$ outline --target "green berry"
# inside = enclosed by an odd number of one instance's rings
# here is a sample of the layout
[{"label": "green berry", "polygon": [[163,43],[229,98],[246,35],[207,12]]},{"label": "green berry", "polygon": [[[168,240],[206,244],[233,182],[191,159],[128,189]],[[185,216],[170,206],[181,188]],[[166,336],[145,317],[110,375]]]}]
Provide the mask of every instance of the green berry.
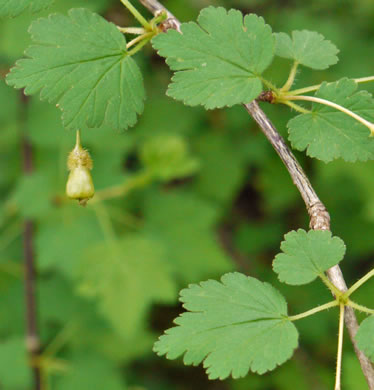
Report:
[{"label": "green berry", "polygon": [[94,187],[90,171],[93,166],[92,160],[88,151],[82,148],[80,141],[80,133],[78,129],[77,134],[76,144],[73,150],[69,153],[67,164],[70,172],[66,186],[66,194],[71,199],[77,199],[81,205],[85,205],[89,199],[94,196]]}]

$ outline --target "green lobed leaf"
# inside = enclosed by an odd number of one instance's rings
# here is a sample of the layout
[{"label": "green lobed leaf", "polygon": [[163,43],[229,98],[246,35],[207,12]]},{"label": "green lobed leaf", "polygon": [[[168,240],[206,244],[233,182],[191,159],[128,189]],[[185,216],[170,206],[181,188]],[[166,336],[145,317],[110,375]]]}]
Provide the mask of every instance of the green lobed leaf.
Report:
[{"label": "green lobed leaf", "polygon": [[374,363],[374,315],[373,315],[363,320],[356,334],[355,339],[356,339],[358,348]]},{"label": "green lobed leaf", "polygon": [[74,204],[70,204],[51,213],[48,217],[43,219],[36,233],[35,242],[35,247],[38,266],[41,270],[50,272],[55,269],[70,279],[75,279],[80,269],[84,251],[88,247],[94,245],[103,239],[103,233],[96,216],[90,209],[82,210]]},{"label": "green lobed leaf", "polygon": [[37,12],[47,7],[55,1],[53,0],[2,0],[0,6],[0,17],[12,17],[16,16],[20,14],[29,8],[33,12]]},{"label": "green lobed leaf", "polygon": [[227,11],[223,8],[208,7],[202,10],[198,18],[198,24],[194,22],[181,24],[182,35],[174,30],[170,30],[165,34],[160,34],[153,39],[153,45],[160,55],[167,58],[167,62],[171,69],[176,72],[169,87],[168,95],[191,106],[202,105],[209,109],[243,103],[248,103],[256,98],[262,91],[261,73],[269,66],[272,61],[274,53],[274,40],[270,26],[266,25],[263,19],[253,14],[243,16],[241,12],[236,10]]},{"label": "green lobed leaf", "polygon": [[[339,158],[352,162],[357,160],[364,161],[374,158],[374,138],[369,137],[370,133],[369,129],[353,118],[333,108],[321,104],[313,103],[311,113],[303,114],[297,116],[288,122],[289,138],[294,148],[301,151],[307,149],[307,154],[326,162]],[[370,121],[374,121],[374,100],[371,94],[366,91],[357,91],[357,85],[354,80],[345,78],[333,83],[323,83],[314,96],[325,99],[340,105],[352,111]]]},{"label": "green lobed leaf", "polygon": [[23,56],[25,50],[31,43],[31,39],[28,30],[31,23],[36,19],[40,17],[46,17],[54,12],[66,14],[71,8],[85,8],[100,14],[105,12],[111,0],[57,0],[49,7],[37,13],[24,12],[16,18],[10,18],[2,19],[0,25],[0,51],[3,57],[9,65],[11,64]]},{"label": "green lobed leaf", "polygon": [[291,59],[307,67],[318,70],[326,69],[330,66],[335,64],[339,61],[337,55],[339,51],[334,44],[324,38],[324,36],[316,32],[304,30],[302,31],[292,31],[292,39],[287,33],[278,33],[274,34],[276,39],[276,45],[275,54],[281,57]]},{"label": "green lobed leaf", "polygon": [[221,283],[213,280],[202,282],[198,285],[190,285],[188,289],[182,290],[180,299],[184,304],[184,308],[189,311],[179,316],[175,321],[177,326],[166,331],[155,344],[154,351],[172,360],[184,354],[184,364],[189,365],[197,365],[203,361],[210,379],[225,379],[231,374],[234,379],[245,376],[249,370],[262,374],[283,363],[290,358],[298,344],[298,333],[296,327],[287,320],[287,303],[279,292],[273,287],[254,278],[238,273],[227,273],[221,279]]},{"label": "green lobed leaf", "polygon": [[[247,141],[241,136],[237,142],[233,141],[231,125],[227,125],[231,134],[225,134],[222,132],[209,132],[200,136],[194,143],[193,147],[200,161],[200,170],[194,181],[197,191],[205,198],[216,201],[220,203],[228,203],[233,201],[233,198],[237,196],[243,183],[247,179],[248,171],[248,161],[245,154],[254,142],[252,138]],[[224,207],[221,212],[225,212]]]},{"label": "green lobed leaf", "polygon": [[300,229],[296,231],[292,231],[285,235],[285,240],[281,244],[281,249],[283,253],[278,254],[273,261],[273,269],[278,275],[279,281],[292,285],[300,285],[310,283],[326,270],[337,264],[343,259],[346,248],[344,243],[340,238],[332,236],[330,231],[313,230],[307,231]]},{"label": "green lobed leaf", "polygon": [[134,332],[143,322],[147,311],[152,303],[169,303],[174,302],[176,295],[176,288],[171,276],[169,265],[164,260],[164,253],[163,246],[156,241],[137,234],[132,234],[110,244],[102,243],[93,246],[87,251],[85,260],[82,264],[80,292],[84,295],[96,297],[101,312],[111,323],[117,331],[125,337]]},{"label": "green lobed leaf", "polygon": [[125,38],[114,25],[108,22],[100,16],[85,9],[72,9],[67,16],[56,14],[35,21],[30,28],[30,33],[35,44],[29,47],[25,53],[28,58],[17,61],[16,65],[7,76],[7,83],[16,88],[25,88],[25,94],[29,95],[40,92],[40,99],[56,103],[63,113],[62,118],[65,127],[76,129],[86,126],[91,127],[100,127],[104,125],[117,129],[124,129],[135,124],[138,116],[143,110],[144,90],[142,76],[138,67],[127,51]]},{"label": "green lobed leaf", "polygon": [[192,282],[197,282],[202,279],[220,275],[233,269],[231,260],[218,241],[214,228],[218,216],[216,207],[197,196],[186,192],[167,192],[159,193],[155,191],[147,196],[145,203],[144,214],[145,218],[144,231],[147,235],[163,243],[166,250],[166,256],[175,275],[185,284]]}]

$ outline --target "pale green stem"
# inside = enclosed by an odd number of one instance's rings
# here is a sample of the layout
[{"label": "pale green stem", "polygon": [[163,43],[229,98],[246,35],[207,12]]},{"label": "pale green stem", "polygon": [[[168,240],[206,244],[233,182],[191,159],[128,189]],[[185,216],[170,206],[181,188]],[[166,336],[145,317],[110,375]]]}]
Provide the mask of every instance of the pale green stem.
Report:
[{"label": "pale green stem", "polygon": [[[154,32],[147,33],[147,37],[143,36],[144,39],[141,40],[138,45],[133,48],[133,49],[128,52],[128,55],[132,56],[142,49],[143,47],[144,46],[152,39],[155,34]],[[149,37],[148,35],[149,34]]]},{"label": "pale green stem", "polygon": [[[322,84],[318,84],[312,86],[294,90],[287,92],[287,94],[292,95],[298,95],[306,93],[313,92],[317,90],[321,87]],[[364,83],[374,81],[374,76],[368,76],[370,77],[357,78],[353,79],[356,83]]]},{"label": "pale green stem", "polygon": [[151,175],[148,171],[144,171],[127,179],[123,184],[116,186],[111,187],[97,192],[90,202],[89,204],[92,205],[101,201],[118,197],[125,196],[134,189],[143,187],[153,179]]},{"label": "pale green stem", "polygon": [[342,295],[344,293],[338,289],[327,277],[326,275],[322,273],[319,276],[325,285],[328,287],[335,297],[338,297]]},{"label": "pale green stem", "polygon": [[117,26],[118,30],[122,32],[123,33],[131,34],[136,35],[141,35],[145,33],[147,31],[143,28],[131,27],[121,27]]},{"label": "pale green stem", "polygon": [[341,376],[342,358],[343,346],[344,324],[344,313],[345,309],[343,304],[340,304],[339,326],[338,343],[337,359],[336,372],[335,390],[341,390]]},{"label": "pale green stem", "polygon": [[347,304],[347,306],[349,306],[356,310],[367,313],[373,315],[374,315],[374,309],[371,309],[364,306],[356,303],[350,300],[349,300]]},{"label": "pale green stem", "polygon": [[279,100],[275,100],[275,103],[282,103],[290,107],[296,111],[305,114],[310,114],[311,112],[311,111],[304,108],[299,105],[294,103],[290,101],[284,100],[286,101]]},{"label": "pale green stem", "polygon": [[314,308],[305,312],[293,316],[289,316],[288,319],[288,320],[293,321],[295,321],[312,315],[319,312],[326,310],[330,308],[335,307],[339,305],[338,301],[335,300],[330,302]]},{"label": "pale green stem", "polygon": [[99,203],[94,206],[94,210],[96,213],[96,215],[108,245],[112,246],[116,248],[117,246],[117,236],[113,225],[109,215],[103,203]]},{"label": "pale green stem", "polygon": [[76,145],[74,146],[81,147],[81,135],[80,130],[77,130],[76,133]]},{"label": "pale green stem", "polygon": [[148,38],[152,38],[154,34],[154,32],[149,32],[135,38],[126,44],[126,49],[128,49],[133,46],[137,43],[143,41],[141,40],[146,40],[146,44],[149,40]]},{"label": "pale green stem", "polygon": [[288,79],[284,85],[281,89],[281,92],[287,92],[292,86],[294,82],[296,74],[297,74],[297,70],[299,63],[296,61],[295,60],[291,69]]},{"label": "pale green stem", "polygon": [[121,271],[122,272],[127,274],[129,277],[131,274],[129,267],[125,263],[121,261],[123,254],[119,244],[119,241],[112,222],[110,216],[105,207],[104,203],[97,203],[94,207],[99,223],[100,224],[106,239],[108,250],[108,257],[111,253],[111,259],[116,262]]},{"label": "pale green stem", "polygon": [[372,277],[374,276],[374,268],[355,283],[351,286],[345,294],[348,297],[362,285]]},{"label": "pale green stem", "polygon": [[62,347],[68,342],[72,335],[77,329],[78,328],[78,324],[75,320],[74,322],[69,322],[56,336],[47,346],[44,350],[41,356],[43,358],[51,357],[55,356]]},{"label": "pale green stem", "polygon": [[127,226],[132,229],[138,229],[142,227],[143,225],[141,218],[137,217],[136,216],[129,213],[125,213],[121,210],[113,205],[107,204],[106,206],[109,213],[112,219],[115,220],[120,223]]},{"label": "pale green stem", "polygon": [[270,80],[265,79],[259,75],[256,76],[261,80],[263,84],[269,88],[277,94],[277,93],[279,90],[274,84],[269,81]]},{"label": "pale green stem", "polygon": [[167,13],[164,9],[160,14],[154,17],[150,22],[150,23],[152,27],[155,26],[160,23],[165,21],[168,17]]},{"label": "pale green stem", "polygon": [[122,3],[132,14],[146,30],[150,30],[152,29],[150,24],[149,23],[140,13],[129,1],[130,0],[120,0]]},{"label": "pale green stem", "polygon": [[369,76],[367,77],[357,78],[353,80],[357,83],[364,83],[374,81],[374,76]]},{"label": "pale green stem", "polygon": [[349,110],[337,104],[324,99],[319,98],[315,97],[302,95],[297,95],[299,96],[286,96],[282,97],[282,99],[289,100],[293,100],[310,101],[316,103],[325,105],[331,107],[344,113],[347,115],[352,117],[365,126],[370,130],[371,134],[371,136],[374,136],[374,123],[372,123],[366,120],[360,116]]}]

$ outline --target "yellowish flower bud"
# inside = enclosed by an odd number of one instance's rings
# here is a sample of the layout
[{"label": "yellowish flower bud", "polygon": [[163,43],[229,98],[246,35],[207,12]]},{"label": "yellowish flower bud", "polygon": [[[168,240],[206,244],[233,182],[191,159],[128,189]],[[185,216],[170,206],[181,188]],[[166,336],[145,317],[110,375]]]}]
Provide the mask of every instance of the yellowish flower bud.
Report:
[{"label": "yellowish flower bud", "polygon": [[73,150],[70,152],[67,163],[70,172],[66,186],[66,193],[69,198],[78,200],[81,205],[85,205],[89,199],[93,197],[94,193],[94,187],[90,171],[92,169],[93,163],[88,151],[82,148],[80,141],[80,133],[78,129],[76,144]]},{"label": "yellowish flower bud", "polygon": [[94,193],[94,187],[90,172],[87,168],[83,167],[76,167],[70,172],[67,183],[66,188],[66,193],[69,198],[74,199],[82,200],[87,198],[87,200],[93,197]]}]

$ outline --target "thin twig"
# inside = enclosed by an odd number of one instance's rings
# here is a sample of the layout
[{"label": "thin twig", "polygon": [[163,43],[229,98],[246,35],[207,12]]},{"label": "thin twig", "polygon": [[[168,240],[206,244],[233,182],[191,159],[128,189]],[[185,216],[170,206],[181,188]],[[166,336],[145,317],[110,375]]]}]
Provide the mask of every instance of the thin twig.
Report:
[{"label": "thin twig", "polygon": [[[42,390],[42,377],[40,367],[37,363],[40,352],[40,343],[37,326],[37,307],[35,293],[35,259],[33,251],[33,221],[27,218],[24,222],[23,240],[24,254],[24,272],[25,294],[25,307],[26,313],[25,317],[26,325],[26,347],[28,352],[30,364],[33,372],[34,382],[34,390]],[[31,145],[25,136],[23,136],[22,143],[23,167],[23,171],[25,175],[29,175],[33,172],[32,149]],[[26,99],[22,96],[20,112],[21,127],[25,119]]]},{"label": "thin twig", "polygon": [[[303,170],[282,137],[255,101],[245,105],[246,109],[257,123],[274,148],[285,165],[294,183],[298,189],[305,203],[310,219],[310,228],[316,230],[330,230],[330,216],[325,206],[320,200]],[[367,381],[370,390],[374,390],[374,370],[369,360],[358,348],[354,338],[358,328],[357,320],[354,312],[351,307],[345,307],[345,323],[363,372]],[[162,11],[166,11],[171,21],[167,28],[173,28],[180,31],[180,22],[162,5],[156,0],[139,0],[143,5],[155,15]],[[340,268],[337,264],[326,272],[329,279],[338,289],[344,292],[348,290]]]}]

